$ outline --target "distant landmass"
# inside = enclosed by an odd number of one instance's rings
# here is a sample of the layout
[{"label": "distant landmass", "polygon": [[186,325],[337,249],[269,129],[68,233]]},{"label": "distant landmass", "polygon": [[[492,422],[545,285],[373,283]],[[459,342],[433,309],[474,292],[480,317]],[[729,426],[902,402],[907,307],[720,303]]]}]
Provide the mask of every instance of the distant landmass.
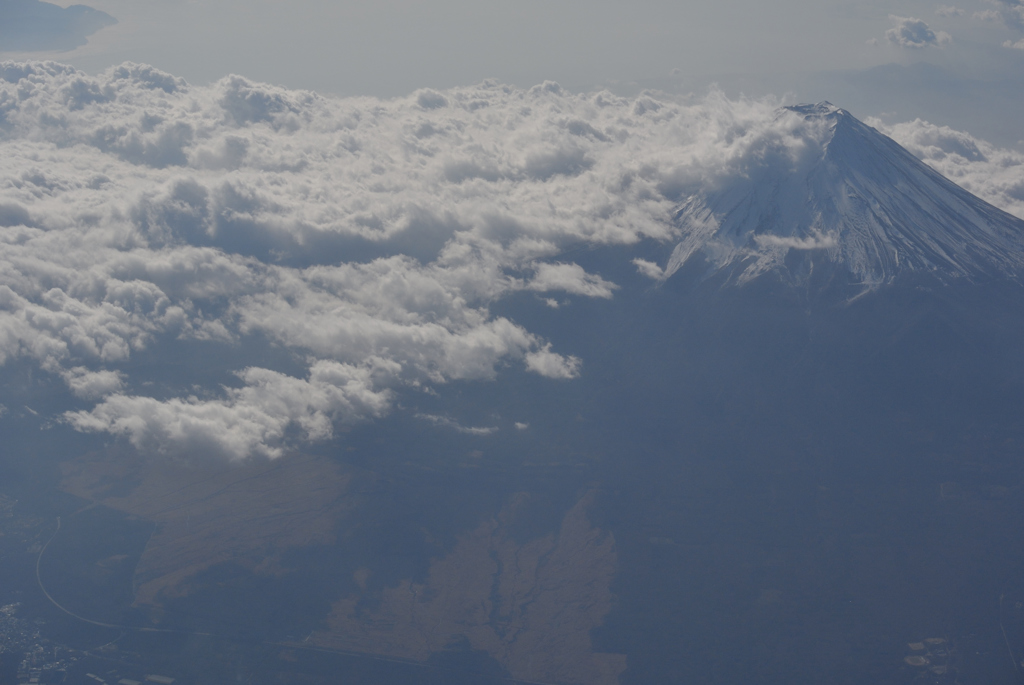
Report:
[{"label": "distant landmass", "polygon": [[0,7],[0,51],[69,51],[86,44],[88,37],[103,28],[116,24],[117,20],[108,14],[85,5],[73,5],[65,7],[37,0],[6,0]]}]

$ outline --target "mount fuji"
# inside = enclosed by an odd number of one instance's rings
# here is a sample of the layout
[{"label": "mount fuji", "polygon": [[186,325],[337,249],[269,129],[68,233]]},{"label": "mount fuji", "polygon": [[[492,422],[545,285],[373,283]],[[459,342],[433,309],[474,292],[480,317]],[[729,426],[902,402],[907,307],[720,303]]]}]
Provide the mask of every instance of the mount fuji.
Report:
[{"label": "mount fuji", "polygon": [[985,279],[995,277],[1018,278],[1024,269],[1024,222],[978,199],[921,162],[898,144],[840,109],[827,102],[786,108],[777,115],[802,117],[801,141],[784,152],[767,148],[749,164],[686,199],[676,214],[685,237],[676,245],[663,272],[666,278],[690,261],[703,261],[709,273],[728,271],[736,282],[744,283],[772,270],[794,282],[807,281],[819,271],[840,272],[854,282],[869,286],[891,282],[903,273],[928,274],[944,281]]}]

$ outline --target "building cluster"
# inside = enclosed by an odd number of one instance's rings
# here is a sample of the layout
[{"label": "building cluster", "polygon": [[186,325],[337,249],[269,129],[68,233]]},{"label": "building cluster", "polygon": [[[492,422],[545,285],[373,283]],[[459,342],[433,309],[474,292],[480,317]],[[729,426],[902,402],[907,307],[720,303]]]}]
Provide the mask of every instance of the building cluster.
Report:
[{"label": "building cluster", "polygon": [[45,524],[42,519],[17,511],[18,500],[0,493],[0,531],[4,536],[17,541],[34,541],[33,548],[28,551],[38,550],[42,543],[38,541],[38,535]]},{"label": "building cluster", "polygon": [[177,681],[173,678],[159,675],[145,675],[143,680],[136,680],[126,677],[120,677],[115,669],[104,676],[91,673],[85,673],[88,685],[108,685],[115,683],[118,685],[172,685]]},{"label": "building cluster", "polygon": [[177,682],[175,678],[163,675],[138,673],[141,669],[129,664],[119,664],[104,656],[84,651],[74,650],[43,637],[40,622],[33,622],[17,617],[18,604],[0,605],[0,661],[17,661],[17,685],[173,685]]},{"label": "building cluster", "polygon": [[68,672],[79,658],[74,652],[42,636],[40,624],[22,619],[17,616],[18,603],[0,607],[0,656],[18,661],[17,680],[19,684],[35,684],[40,683],[46,685],[64,683]]}]

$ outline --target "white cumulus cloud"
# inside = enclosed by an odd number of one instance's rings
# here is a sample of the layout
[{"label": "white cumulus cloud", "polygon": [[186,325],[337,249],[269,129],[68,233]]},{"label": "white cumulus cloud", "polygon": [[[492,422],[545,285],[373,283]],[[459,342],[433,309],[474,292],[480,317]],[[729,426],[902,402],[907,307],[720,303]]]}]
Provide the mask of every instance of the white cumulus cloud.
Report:
[{"label": "white cumulus cloud", "polygon": [[657,281],[664,280],[667,276],[665,270],[655,263],[641,258],[636,258],[632,261],[640,273],[647,277]]},{"label": "white cumulus cloud", "polygon": [[348,422],[382,415],[389,407],[390,391],[374,389],[374,375],[379,369],[359,367],[322,360],[313,364],[307,379],[299,379],[266,369],[248,368],[239,373],[244,387],[227,389],[223,399],[205,400],[193,397],[161,401],[148,397],[119,394],[108,397],[90,411],[68,412],[65,420],[82,431],[102,431],[126,435],[138,449],[186,457],[214,453],[236,461],[254,454],[276,457],[283,455],[286,430],[292,425],[298,426],[306,440],[323,440],[332,436],[334,422]]},{"label": "white cumulus cloud", "polygon": [[105,370],[91,371],[83,367],[76,367],[69,369],[61,370],[61,374],[74,395],[86,399],[96,399],[112,394],[121,390],[124,384],[123,374],[117,371]]},{"label": "white cumulus cloud", "polygon": [[527,287],[532,290],[543,292],[558,290],[579,295],[609,299],[618,286],[595,275],[586,273],[583,268],[576,264],[554,263],[543,263],[538,265],[536,274]]},{"label": "white cumulus cloud", "polygon": [[[697,224],[680,225],[676,214],[681,202],[705,184],[742,176],[767,159],[803,165],[823,132],[770,99],[729,101],[717,91],[691,102],[648,94],[626,99],[606,92],[573,94],[550,82],[525,91],[493,82],[444,91],[422,90],[400,99],[333,98],[256,83],[235,75],[203,88],[144,65],[124,64],[94,77],[54,62],[0,62],[0,364],[31,364],[61,381],[80,405],[63,419],[79,430],[122,435],[140,449],[167,454],[217,453],[232,459],[282,455],[303,441],[329,439],[337,427],[386,415],[406,388],[436,390],[453,381],[486,381],[518,369],[556,380],[577,377],[584,361],[509,318],[492,314],[492,305],[515,292],[533,292],[554,309],[567,297],[614,298],[620,286],[567,258],[579,248],[656,242],[683,246]],[[975,142],[981,157],[957,153],[946,138],[929,148],[926,124],[891,130],[932,165],[997,205],[1020,212],[1016,156]],[[193,355],[212,353],[236,375],[157,391],[148,372],[165,354]],[[662,280],[674,269],[637,259],[638,270]],[[821,247],[796,243],[779,250]]]},{"label": "white cumulus cloud", "polygon": [[555,353],[550,350],[550,344],[543,348],[526,355],[527,368],[545,377],[557,379],[569,379],[577,377],[580,372],[581,360],[571,356],[567,358]]},{"label": "white cumulus cloud", "polygon": [[890,20],[893,25],[885,34],[889,42],[901,47],[918,49],[930,46],[941,46],[952,41],[950,34],[943,31],[935,31],[929,27],[927,23],[922,20],[911,17],[905,17],[890,15]]}]

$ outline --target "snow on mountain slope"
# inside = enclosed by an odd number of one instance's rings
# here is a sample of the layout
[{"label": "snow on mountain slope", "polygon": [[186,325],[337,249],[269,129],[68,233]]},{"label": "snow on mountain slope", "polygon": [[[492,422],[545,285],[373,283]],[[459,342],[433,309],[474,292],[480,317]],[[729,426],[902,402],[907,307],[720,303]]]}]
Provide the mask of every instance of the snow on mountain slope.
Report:
[{"label": "snow on mountain slope", "polygon": [[889,138],[827,102],[786,108],[778,116],[802,116],[801,144],[784,148],[765,147],[744,167],[689,196],[676,214],[683,234],[660,277],[666,278],[696,256],[704,257],[712,273],[726,270],[741,284],[773,270],[787,280],[804,282],[816,268],[839,267],[866,286],[887,283],[903,272],[926,272],[945,280],[960,278],[1018,277],[1024,270],[1024,222],[990,205],[940,175]]}]

